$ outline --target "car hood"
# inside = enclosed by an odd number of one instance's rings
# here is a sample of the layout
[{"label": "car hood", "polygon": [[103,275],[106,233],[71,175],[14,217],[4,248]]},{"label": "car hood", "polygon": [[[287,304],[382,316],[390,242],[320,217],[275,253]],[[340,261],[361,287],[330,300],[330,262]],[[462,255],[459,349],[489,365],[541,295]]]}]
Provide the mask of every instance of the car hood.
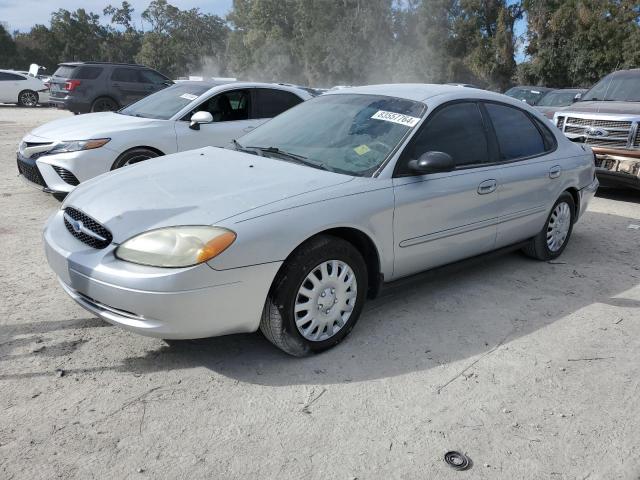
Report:
[{"label": "car hood", "polygon": [[112,112],[100,112],[74,116],[56,120],[45,124],[33,130],[30,135],[38,138],[50,140],[81,140],[105,137],[115,132],[141,128],[148,126],[155,125],[163,120],[142,118],[119,114]]},{"label": "car hood", "polygon": [[626,102],[580,101],[565,109],[567,112],[582,113],[591,113],[636,115],[640,116],[640,102]]},{"label": "car hood", "polygon": [[351,176],[328,172],[297,164],[220,148],[208,147],[161,157],[104,174],[80,185],[66,199],[63,207],[71,206],[82,211],[111,230],[115,243],[119,243],[134,235],[148,230],[167,226],[220,224],[224,220],[245,212],[353,180]]}]

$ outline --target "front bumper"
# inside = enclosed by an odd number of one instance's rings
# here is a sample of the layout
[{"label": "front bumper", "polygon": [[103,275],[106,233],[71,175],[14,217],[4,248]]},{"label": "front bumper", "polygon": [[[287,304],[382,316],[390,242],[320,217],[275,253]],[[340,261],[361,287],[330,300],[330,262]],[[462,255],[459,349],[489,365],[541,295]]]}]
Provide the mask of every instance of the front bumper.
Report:
[{"label": "front bumper", "polygon": [[44,232],[44,243],[47,260],[67,293],[83,308],[111,323],[139,334],[167,339],[190,339],[253,331],[257,330],[268,291],[282,262],[278,262],[221,271],[216,271],[205,263],[194,267],[169,269],[141,266],[118,260],[114,254],[114,243],[101,251],[87,246],[66,231],[60,210],[48,222]]},{"label": "front bumper", "polygon": [[624,187],[640,189],[640,152],[634,151],[634,157],[626,154],[628,152],[608,149],[600,149],[593,146],[593,150],[596,156],[596,172],[602,187]]},{"label": "front bumper", "polygon": [[29,158],[17,153],[18,171],[29,184],[48,193],[70,193],[77,184],[109,171],[119,153],[105,147],[97,149],[37,156]]}]

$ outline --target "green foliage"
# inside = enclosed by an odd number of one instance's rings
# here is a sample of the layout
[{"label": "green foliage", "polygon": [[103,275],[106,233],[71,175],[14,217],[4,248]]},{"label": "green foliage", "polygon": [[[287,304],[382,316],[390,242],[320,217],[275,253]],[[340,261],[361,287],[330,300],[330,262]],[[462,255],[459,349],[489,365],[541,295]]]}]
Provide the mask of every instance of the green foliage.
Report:
[{"label": "green foliage", "polygon": [[[636,0],[234,0],[232,9],[226,19],[204,13],[197,9],[182,10],[165,0],[152,0],[142,14],[141,29],[134,24],[134,8],[125,0],[118,6],[107,5],[100,15],[81,8],[74,11],[60,9],[52,13],[50,26],[36,25],[28,32],[11,34],[0,24],[0,66],[24,69],[34,62],[54,70],[59,61],[94,60],[144,63],[174,77],[188,74],[227,75],[256,80],[292,82],[324,86],[390,82],[456,82],[473,83],[503,91],[516,80],[559,87],[590,84],[616,68],[640,66],[640,7]],[[513,24],[525,14],[528,26],[527,38],[517,39]],[[526,40],[527,61],[516,66],[515,57],[516,46]]]}]

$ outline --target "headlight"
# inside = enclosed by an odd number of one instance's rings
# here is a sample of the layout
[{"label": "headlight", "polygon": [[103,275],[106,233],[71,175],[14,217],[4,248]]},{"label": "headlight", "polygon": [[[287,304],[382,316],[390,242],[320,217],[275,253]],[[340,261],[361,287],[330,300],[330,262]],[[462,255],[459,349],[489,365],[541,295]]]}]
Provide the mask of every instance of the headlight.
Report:
[{"label": "headlight", "polygon": [[80,140],[74,141],[66,141],[56,144],[48,153],[52,154],[55,153],[76,152],[77,151],[87,150],[99,148],[103,146],[110,141],[110,138],[103,138],[101,139]]},{"label": "headlight", "polygon": [[159,267],[186,267],[205,262],[217,256],[229,247],[236,240],[236,233],[223,228],[208,226],[178,226],[149,231],[136,236],[124,242],[116,249],[115,254],[121,260],[144,265]]}]

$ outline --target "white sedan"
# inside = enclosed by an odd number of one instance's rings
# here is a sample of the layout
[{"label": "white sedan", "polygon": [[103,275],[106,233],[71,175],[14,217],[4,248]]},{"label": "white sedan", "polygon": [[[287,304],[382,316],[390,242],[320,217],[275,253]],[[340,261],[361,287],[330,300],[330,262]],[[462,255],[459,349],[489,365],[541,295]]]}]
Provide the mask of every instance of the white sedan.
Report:
[{"label": "white sedan", "polygon": [[24,107],[35,107],[38,103],[47,104],[49,100],[49,90],[43,81],[33,76],[10,70],[0,70],[0,103],[10,103],[17,104]]},{"label": "white sedan", "polygon": [[223,146],[280,113],[314,96],[316,92],[310,89],[284,85],[255,83],[181,82],[145,98],[117,112],[102,112],[60,119],[37,128],[24,137],[17,152],[18,172],[30,183],[61,199],[80,183],[111,170],[159,156],[207,146]]}]

